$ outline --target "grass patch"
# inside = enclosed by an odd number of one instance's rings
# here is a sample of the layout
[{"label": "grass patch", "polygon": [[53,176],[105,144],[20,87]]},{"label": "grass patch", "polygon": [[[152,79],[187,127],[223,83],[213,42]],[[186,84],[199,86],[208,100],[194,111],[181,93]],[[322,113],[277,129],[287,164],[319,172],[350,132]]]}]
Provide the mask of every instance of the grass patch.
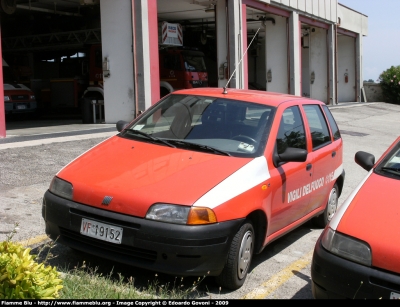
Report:
[{"label": "grass patch", "polygon": [[203,279],[199,279],[197,283],[191,287],[187,287],[182,284],[183,278],[175,278],[174,284],[160,284],[157,279],[157,273],[155,280],[149,283],[147,287],[137,288],[134,283],[135,281],[133,277],[126,278],[119,273],[116,278],[114,273],[112,272],[105,276],[96,269],[88,268],[83,263],[82,267],[67,271],[62,271],[63,288],[60,292],[60,299],[178,299],[199,298],[199,294],[197,291],[197,286]]},{"label": "grass patch", "polygon": [[[175,277],[174,282],[161,284],[156,273],[155,277],[151,282],[149,279],[146,286],[137,286],[133,277],[126,277],[119,273],[114,273],[112,268],[110,273],[105,274],[100,271],[98,267],[93,268],[89,266],[83,261],[82,265],[73,267],[73,269],[56,267],[60,275],[59,277],[62,281],[62,289],[60,289],[58,299],[105,299],[109,300],[116,299],[196,299],[204,296],[204,292],[200,293],[197,288],[207,276],[200,277],[196,280],[190,279],[184,281],[184,277]],[[51,261],[53,266],[58,266],[56,261],[54,261],[57,256],[53,255],[51,250],[55,247],[56,242],[52,241],[35,249],[34,256],[37,260],[47,266]],[[19,228],[17,223],[12,231],[7,237],[7,241],[11,242],[13,237]],[[0,280],[0,287],[2,283]]]}]

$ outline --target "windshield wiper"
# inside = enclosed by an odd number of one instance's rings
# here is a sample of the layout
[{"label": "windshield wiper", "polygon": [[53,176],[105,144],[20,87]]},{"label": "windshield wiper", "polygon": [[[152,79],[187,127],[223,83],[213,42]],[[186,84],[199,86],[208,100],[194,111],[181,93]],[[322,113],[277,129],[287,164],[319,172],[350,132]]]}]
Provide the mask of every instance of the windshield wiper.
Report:
[{"label": "windshield wiper", "polygon": [[399,174],[400,176],[400,168],[390,167],[382,167],[381,170],[390,172],[391,173],[395,172]]},{"label": "windshield wiper", "polygon": [[207,152],[211,152],[217,154],[229,156],[231,156],[228,152],[209,146],[195,143],[187,142],[186,141],[169,139],[168,141],[181,146],[181,147],[195,149],[201,150]]},{"label": "windshield wiper", "polygon": [[142,136],[152,141],[157,143],[161,143],[173,148],[176,148],[176,146],[162,139],[154,137],[148,134],[138,130],[133,130],[129,129],[124,131],[131,134],[138,135]]}]

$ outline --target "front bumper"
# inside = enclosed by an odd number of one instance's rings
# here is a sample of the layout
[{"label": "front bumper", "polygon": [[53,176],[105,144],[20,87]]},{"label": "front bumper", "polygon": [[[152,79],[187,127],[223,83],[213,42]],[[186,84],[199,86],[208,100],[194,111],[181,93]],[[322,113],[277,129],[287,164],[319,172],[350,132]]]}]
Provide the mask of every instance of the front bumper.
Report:
[{"label": "front bumper", "polygon": [[[181,276],[188,276],[219,275],[224,267],[231,242],[242,223],[242,219],[207,225],[192,226],[172,224],[143,219],[88,206],[61,198],[47,191],[43,197],[42,215],[45,221],[46,231],[50,238],[62,244],[81,251],[118,262],[155,271],[160,273],[175,274]],[[123,238],[121,244],[111,243],[81,235],[80,230],[82,218],[86,218],[113,225],[123,228]]]},{"label": "front bumper", "polygon": [[400,297],[400,274],[396,274],[374,268],[364,266],[342,258],[330,253],[321,246],[321,238],[316,243],[311,267],[312,289],[314,298],[319,299],[330,299],[334,298],[351,299],[389,299],[392,297]]},{"label": "front bumper", "polygon": [[37,109],[37,103],[34,101],[19,101],[17,102],[6,102],[4,103],[5,107],[5,113],[7,114],[11,114],[11,113],[15,114],[20,113],[28,113],[35,112]]}]

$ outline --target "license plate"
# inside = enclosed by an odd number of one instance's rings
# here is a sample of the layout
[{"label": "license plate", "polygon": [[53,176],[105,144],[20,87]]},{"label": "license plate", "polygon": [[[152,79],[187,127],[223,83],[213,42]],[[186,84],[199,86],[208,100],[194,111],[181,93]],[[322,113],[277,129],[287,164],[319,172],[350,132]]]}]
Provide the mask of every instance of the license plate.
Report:
[{"label": "license plate", "polygon": [[80,234],[101,240],[117,244],[121,244],[122,240],[123,228],[114,226],[99,222],[83,218],[81,224]]},{"label": "license plate", "polygon": [[24,105],[17,105],[17,109],[26,109],[26,106]]},{"label": "license plate", "polygon": [[390,299],[393,299],[400,300],[400,294],[399,293],[391,292],[390,297]]}]

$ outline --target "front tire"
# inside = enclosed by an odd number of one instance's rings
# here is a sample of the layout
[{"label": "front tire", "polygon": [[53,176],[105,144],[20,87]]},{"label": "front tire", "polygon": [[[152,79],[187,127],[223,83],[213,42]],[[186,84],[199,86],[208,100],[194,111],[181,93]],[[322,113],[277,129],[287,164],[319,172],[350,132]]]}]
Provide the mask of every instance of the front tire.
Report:
[{"label": "front tire", "polygon": [[318,227],[325,228],[325,227],[330,221],[336,212],[337,210],[338,205],[339,191],[337,183],[335,183],[329,195],[328,201],[325,209],[322,214],[318,216],[315,218],[315,222]]},{"label": "front tire", "polygon": [[234,237],[232,241],[225,266],[221,274],[215,278],[220,286],[228,289],[235,290],[239,288],[244,284],[250,265],[253,254],[254,246],[254,230],[250,221],[246,221],[241,227]]}]

